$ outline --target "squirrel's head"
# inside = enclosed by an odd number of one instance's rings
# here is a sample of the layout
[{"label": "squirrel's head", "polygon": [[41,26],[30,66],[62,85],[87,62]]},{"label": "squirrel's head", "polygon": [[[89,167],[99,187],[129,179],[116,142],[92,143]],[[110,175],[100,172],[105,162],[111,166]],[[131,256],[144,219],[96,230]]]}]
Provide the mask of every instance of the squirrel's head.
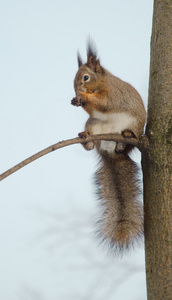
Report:
[{"label": "squirrel's head", "polygon": [[95,50],[90,42],[88,42],[87,49],[87,61],[84,65],[83,63],[79,53],[77,57],[78,61],[78,65],[79,69],[76,75],[74,82],[74,86],[76,93],[79,92],[86,92],[91,93],[95,91],[97,86],[99,85],[102,78],[105,72],[103,67],[100,65],[100,61],[97,57],[96,51]]}]

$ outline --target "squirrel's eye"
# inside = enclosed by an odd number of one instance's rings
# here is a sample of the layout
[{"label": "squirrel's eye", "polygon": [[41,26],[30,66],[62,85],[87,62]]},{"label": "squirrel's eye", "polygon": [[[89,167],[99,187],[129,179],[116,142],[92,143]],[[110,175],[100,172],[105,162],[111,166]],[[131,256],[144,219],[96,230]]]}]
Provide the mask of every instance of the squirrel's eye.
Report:
[{"label": "squirrel's eye", "polygon": [[88,81],[90,77],[88,75],[84,75],[83,79],[85,80],[83,81]]}]

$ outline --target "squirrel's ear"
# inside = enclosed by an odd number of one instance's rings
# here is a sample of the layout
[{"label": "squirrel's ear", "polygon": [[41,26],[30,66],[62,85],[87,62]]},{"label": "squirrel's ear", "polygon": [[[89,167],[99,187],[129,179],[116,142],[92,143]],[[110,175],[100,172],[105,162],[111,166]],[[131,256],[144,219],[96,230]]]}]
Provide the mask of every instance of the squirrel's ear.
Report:
[{"label": "squirrel's ear", "polygon": [[96,56],[94,55],[88,55],[87,60],[87,66],[93,70],[95,72],[96,72],[97,60]]},{"label": "squirrel's ear", "polygon": [[83,64],[79,51],[77,54],[78,66],[79,69]]},{"label": "squirrel's ear", "polygon": [[96,50],[94,45],[89,41],[87,47],[87,64],[85,64],[95,72],[102,73],[104,73],[104,69],[102,68],[100,64],[100,60],[98,58],[97,60],[97,55]]},{"label": "squirrel's ear", "polygon": [[104,70],[102,66],[100,64],[100,60],[95,57],[97,56],[92,55],[94,56],[88,56],[87,60],[87,64],[86,65],[90,68],[96,73],[100,73],[104,74]]}]

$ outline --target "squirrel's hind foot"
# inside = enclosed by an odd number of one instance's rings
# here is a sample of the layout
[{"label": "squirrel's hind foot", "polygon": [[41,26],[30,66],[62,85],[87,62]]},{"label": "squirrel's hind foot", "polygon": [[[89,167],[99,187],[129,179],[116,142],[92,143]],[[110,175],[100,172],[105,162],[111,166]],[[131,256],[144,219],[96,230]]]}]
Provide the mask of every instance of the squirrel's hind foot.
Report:
[{"label": "squirrel's hind foot", "polygon": [[[92,141],[88,141],[90,142],[83,142],[82,145],[83,146],[85,150],[89,151],[93,149],[94,149],[94,142]],[[91,134],[87,131],[83,131],[85,132],[80,132],[78,135],[80,138],[85,139]]]},{"label": "squirrel's hind foot", "polygon": [[126,145],[122,143],[118,142],[117,141],[115,149],[115,153],[120,153],[124,152],[124,151],[126,147]]}]

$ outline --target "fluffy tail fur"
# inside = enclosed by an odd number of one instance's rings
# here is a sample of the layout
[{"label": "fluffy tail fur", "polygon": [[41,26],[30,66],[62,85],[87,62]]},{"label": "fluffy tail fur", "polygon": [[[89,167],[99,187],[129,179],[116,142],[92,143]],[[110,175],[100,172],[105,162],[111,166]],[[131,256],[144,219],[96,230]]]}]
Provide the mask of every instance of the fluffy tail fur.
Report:
[{"label": "fluffy tail fur", "polygon": [[124,250],[132,245],[134,241],[143,235],[143,210],[142,205],[139,200],[140,192],[138,181],[136,178],[138,174],[138,169],[136,163],[131,160],[127,154],[122,153],[110,156],[109,154],[102,155],[100,167],[96,174],[96,178],[98,185],[98,192],[101,202],[101,206],[103,209],[103,214],[99,223],[99,234],[103,237],[103,241],[108,241],[113,248],[120,250]]}]

